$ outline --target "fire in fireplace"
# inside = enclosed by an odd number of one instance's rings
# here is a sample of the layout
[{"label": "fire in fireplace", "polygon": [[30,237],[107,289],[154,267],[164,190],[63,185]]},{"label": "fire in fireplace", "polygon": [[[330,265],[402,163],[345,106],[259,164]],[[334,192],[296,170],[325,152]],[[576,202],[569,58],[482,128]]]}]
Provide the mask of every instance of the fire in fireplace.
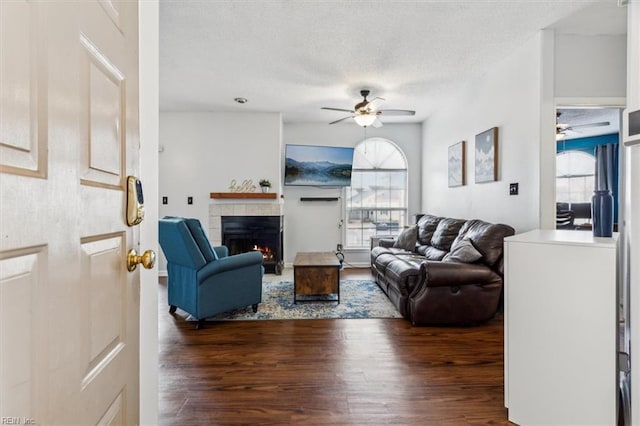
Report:
[{"label": "fire in fireplace", "polygon": [[270,272],[281,275],[283,267],[283,216],[221,216],[222,240],[223,245],[227,246],[231,255],[251,251],[262,251],[263,263],[266,272]]}]

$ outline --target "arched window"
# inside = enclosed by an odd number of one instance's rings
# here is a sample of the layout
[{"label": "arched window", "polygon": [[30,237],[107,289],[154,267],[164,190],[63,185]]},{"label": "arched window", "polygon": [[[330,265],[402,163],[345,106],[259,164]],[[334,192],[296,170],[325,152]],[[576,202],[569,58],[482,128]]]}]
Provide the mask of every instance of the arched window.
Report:
[{"label": "arched window", "polygon": [[595,186],[595,157],[585,152],[572,150],[574,151],[565,151],[557,154],[556,163],[556,199],[558,202],[571,203],[577,203],[590,202]]},{"label": "arched window", "polygon": [[363,141],[355,147],[351,186],[346,189],[346,246],[354,248],[370,248],[370,236],[381,235],[397,235],[407,222],[407,162],[403,152],[391,141],[381,138],[370,138]]}]

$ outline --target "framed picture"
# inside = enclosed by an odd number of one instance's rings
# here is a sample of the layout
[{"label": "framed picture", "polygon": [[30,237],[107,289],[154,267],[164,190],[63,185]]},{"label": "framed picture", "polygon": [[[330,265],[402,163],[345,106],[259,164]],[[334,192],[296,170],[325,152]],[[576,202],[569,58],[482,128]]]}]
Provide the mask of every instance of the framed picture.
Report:
[{"label": "framed picture", "polygon": [[466,185],[466,141],[462,141],[448,147],[448,187],[456,187]]},{"label": "framed picture", "polygon": [[475,136],[475,183],[492,182],[498,180],[498,128],[494,127]]}]

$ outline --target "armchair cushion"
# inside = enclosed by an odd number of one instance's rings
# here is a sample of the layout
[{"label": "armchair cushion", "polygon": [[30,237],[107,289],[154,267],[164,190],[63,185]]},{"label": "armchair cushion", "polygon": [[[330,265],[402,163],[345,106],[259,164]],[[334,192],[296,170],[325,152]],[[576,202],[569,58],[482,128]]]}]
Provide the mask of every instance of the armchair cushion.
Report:
[{"label": "armchair cushion", "polygon": [[417,226],[413,225],[401,232],[395,241],[393,247],[397,248],[401,248],[410,251],[414,251],[416,247],[417,237]]},{"label": "armchair cushion", "polygon": [[159,241],[168,263],[184,266],[194,269],[198,269],[207,263],[205,258],[195,241],[183,218],[166,217],[159,221]]},{"label": "armchair cushion", "polygon": [[207,262],[210,262],[219,258],[212,248],[207,236],[206,236],[199,220],[194,218],[185,218],[185,222],[191,233],[196,243],[200,249]]}]

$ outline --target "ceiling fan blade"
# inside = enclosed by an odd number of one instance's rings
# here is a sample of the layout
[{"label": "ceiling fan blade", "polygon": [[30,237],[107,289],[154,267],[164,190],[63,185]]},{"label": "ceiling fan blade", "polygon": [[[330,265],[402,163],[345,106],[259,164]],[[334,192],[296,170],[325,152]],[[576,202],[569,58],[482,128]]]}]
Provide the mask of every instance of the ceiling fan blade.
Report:
[{"label": "ceiling fan blade", "polygon": [[380,97],[375,97],[375,98],[371,100],[366,104],[366,108],[370,110],[370,111],[374,111],[378,109],[381,104],[385,101],[385,99]]},{"label": "ceiling fan blade", "polygon": [[411,110],[391,109],[382,109],[384,110],[379,110],[379,113],[386,116],[410,116],[415,115],[415,111]]},{"label": "ceiling fan blade", "polygon": [[376,118],[374,122],[373,122],[371,126],[375,128],[379,128],[383,126],[383,124],[381,120],[377,117]]},{"label": "ceiling fan blade", "polygon": [[355,113],[355,111],[353,110],[344,109],[336,108],[325,107],[321,107],[321,109],[328,110],[344,112]]},{"label": "ceiling fan blade", "polygon": [[605,122],[600,122],[594,123],[582,124],[565,127],[564,130],[572,130],[576,128],[593,127],[609,126],[611,123],[607,121]]},{"label": "ceiling fan blade", "polygon": [[349,116],[342,118],[335,121],[329,123],[331,126],[331,124],[335,124],[348,119],[354,117],[352,116]]}]

